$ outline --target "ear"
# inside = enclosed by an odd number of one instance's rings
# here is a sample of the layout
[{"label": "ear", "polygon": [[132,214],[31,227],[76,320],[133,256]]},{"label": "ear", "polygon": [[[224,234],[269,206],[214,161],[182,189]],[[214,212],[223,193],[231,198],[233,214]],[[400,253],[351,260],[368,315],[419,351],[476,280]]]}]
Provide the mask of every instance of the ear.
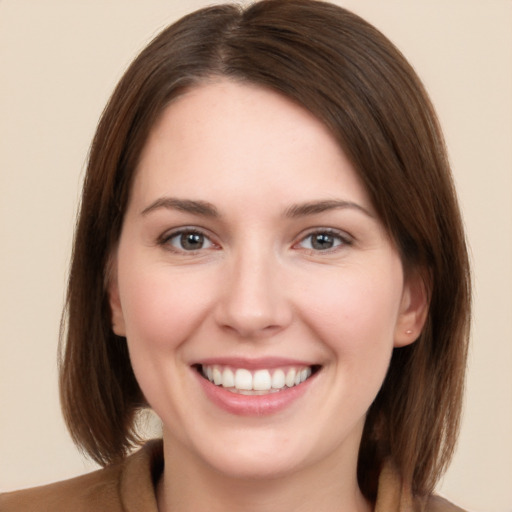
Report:
[{"label": "ear", "polygon": [[405,279],[400,310],[395,329],[394,344],[395,347],[400,347],[408,345],[414,342],[420,335],[427,318],[429,307],[429,296],[427,283],[424,275],[418,271],[412,271],[407,274]]},{"label": "ear", "polygon": [[108,264],[107,273],[107,290],[111,314],[112,331],[118,336],[126,337],[126,333],[124,317],[121,304],[117,276],[117,264],[115,256],[111,258]]}]

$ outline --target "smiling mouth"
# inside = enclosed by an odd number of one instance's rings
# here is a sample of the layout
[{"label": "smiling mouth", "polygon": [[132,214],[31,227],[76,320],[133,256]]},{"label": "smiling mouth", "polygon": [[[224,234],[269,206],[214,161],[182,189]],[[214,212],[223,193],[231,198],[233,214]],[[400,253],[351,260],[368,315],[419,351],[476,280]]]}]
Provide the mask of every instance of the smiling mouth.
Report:
[{"label": "smiling mouth", "polygon": [[260,369],[252,371],[244,368],[235,368],[227,366],[217,365],[195,365],[196,370],[200,373],[201,376],[213,384],[226,390],[235,393],[246,395],[265,395],[271,393],[277,393],[298,386],[307,380],[313,375],[319,371],[320,365],[304,366],[292,366],[280,368],[264,369]]}]

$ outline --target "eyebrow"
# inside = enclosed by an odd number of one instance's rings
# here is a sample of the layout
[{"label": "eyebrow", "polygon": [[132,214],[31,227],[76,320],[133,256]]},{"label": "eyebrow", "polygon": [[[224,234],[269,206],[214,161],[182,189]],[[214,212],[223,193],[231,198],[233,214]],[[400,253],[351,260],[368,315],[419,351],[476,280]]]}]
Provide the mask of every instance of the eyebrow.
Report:
[{"label": "eyebrow", "polygon": [[[221,216],[218,210],[213,204],[206,201],[199,200],[181,199],[170,197],[160,197],[143,210],[141,214],[146,215],[153,211],[160,209],[173,209],[201,216],[213,218],[220,218]],[[342,200],[321,200],[291,205],[285,211],[284,217],[295,218],[323,213],[323,212],[336,209],[354,209],[359,211],[372,218],[375,216],[372,213],[362,206],[354,202]]]},{"label": "eyebrow", "polygon": [[293,205],[288,208],[285,213],[285,217],[294,218],[322,213],[326,211],[337,209],[354,209],[359,211],[372,218],[376,217],[368,210],[359,204],[350,201],[340,200],[319,200],[321,201],[316,201]]},{"label": "eyebrow", "polygon": [[216,218],[221,217],[216,207],[212,204],[206,201],[196,200],[181,199],[169,197],[162,197],[152,203],[141,212],[142,215],[146,215],[151,212],[160,209],[172,209],[206,217]]}]

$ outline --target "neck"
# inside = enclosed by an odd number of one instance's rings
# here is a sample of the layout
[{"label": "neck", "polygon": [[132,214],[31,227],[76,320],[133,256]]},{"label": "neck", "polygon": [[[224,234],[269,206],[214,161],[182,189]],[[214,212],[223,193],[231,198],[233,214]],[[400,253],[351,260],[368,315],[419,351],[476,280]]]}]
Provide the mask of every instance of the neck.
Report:
[{"label": "neck", "polygon": [[191,456],[185,456],[180,446],[167,440],[164,444],[165,469],[158,486],[157,495],[159,512],[195,512],[199,510],[207,510],[211,512],[266,512],[270,509],[274,512],[336,512],[342,510],[354,512],[370,512],[374,509],[361,493],[357,484],[356,468],[357,453],[354,460],[340,462],[339,457],[332,457],[323,460],[312,466],[282,475],[254,478],[227,475]]}]

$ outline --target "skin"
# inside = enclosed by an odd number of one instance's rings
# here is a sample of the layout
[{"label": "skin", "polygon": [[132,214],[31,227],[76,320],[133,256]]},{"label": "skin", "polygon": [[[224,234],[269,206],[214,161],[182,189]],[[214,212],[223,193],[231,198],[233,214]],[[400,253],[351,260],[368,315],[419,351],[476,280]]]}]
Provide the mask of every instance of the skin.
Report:
[{"label": "skin", "polygon": [[[146,398],[163,421],[165,468],[158,490],[160,511],[264,510],[369,511],[372,506],[362,497],[356,481],[357,455],[366,413],[385,377],[393,348],[413,342],[420,333],[426,314],[426,298],[420,279],[411,274],[405,280],[401,261],[351,164],[325,126],[303,108],[264,88],[219,79],[194,88],[169,105],[151,132],[139,164],[116,253],[112,255],[114,274],[109,290],[114,332],[126,337],[135,374]],[[301,396],[284,409],[261,416],[233,414],[218,407],[205,395],[193,364],[211,358],[239,357],[249,360],[265,357],[291,358],[322,367]],[[190,249],[176,231],[186,229],[200,234],[200,243]],[[188,208],[174,199],[208,203],[217,213]],[[327,234],[327,248],[312,245],[312,234]],[[320,202],[324,205],[313,212],[296,206]],[[326,201],[340,201],[342,206],[326,205]]]}]

